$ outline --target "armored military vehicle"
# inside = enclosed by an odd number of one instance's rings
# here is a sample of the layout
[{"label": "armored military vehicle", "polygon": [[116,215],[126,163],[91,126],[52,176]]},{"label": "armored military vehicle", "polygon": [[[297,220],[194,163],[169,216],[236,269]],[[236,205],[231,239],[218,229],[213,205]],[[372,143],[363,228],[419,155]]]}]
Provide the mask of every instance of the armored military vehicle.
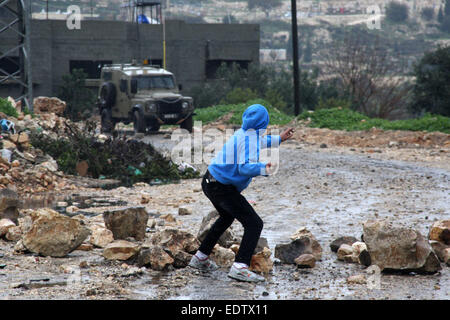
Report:
[{"label": "armored military vehicle", "polygon": [[126,124],[133,122],[135,132],[141,133],[158,131],[161,125],[166,124],[178,125],[192,133],[193,122],[192,118],[194,110],[193,99],[180,94],[181,86],[177,86],[175,78],[172,73],[157,66],[145,65],[134,63],[130,64],[104,65],[101,72],[101,84],[99,88],[97,105],[101,116],[101,132],[113,132],[116,123],[122,122]]}]

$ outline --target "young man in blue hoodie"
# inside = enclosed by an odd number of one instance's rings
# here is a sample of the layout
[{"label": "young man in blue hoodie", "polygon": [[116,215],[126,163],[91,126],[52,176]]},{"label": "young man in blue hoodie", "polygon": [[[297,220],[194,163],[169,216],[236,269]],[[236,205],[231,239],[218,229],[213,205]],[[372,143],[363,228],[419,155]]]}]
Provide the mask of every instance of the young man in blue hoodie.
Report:
[{"label": "young man in blue hoodie", "polygon": [[264,278],[249,270],[250,261],[263,228],[263,222],[245,198],[241,193],[250,183],[253,177],[261,175],[266,176],[270,174],[273,166],[270,162],[266,163],[259,162],[260,148],[278,147],[280,143],[292,137],[293,128],[286,129],[280,136],[262,136],[269,123],[269,115],[265,107],[259,104],[248,106],[242,117],[242,126],[226,143],[210,164],[202,182],[202,189],[219,213],[219,217],[212,226],[195,255],[191,259],[189,266],[206,271],[211,271],[218,268],[216,264],[208,258],[223,232],[237,219],[244,226],[244,233],[240,247],[228,276],[238,280],[252,282],[264,281]]}]

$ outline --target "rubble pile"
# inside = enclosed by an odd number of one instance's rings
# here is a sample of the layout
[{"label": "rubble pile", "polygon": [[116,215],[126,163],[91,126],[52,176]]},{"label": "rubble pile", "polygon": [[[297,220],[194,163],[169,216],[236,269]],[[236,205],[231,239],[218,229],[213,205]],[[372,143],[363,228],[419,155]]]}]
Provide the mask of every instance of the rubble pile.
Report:
[{"label": "rubble pile", "polygon": [[337,259],[349,263],[357,263],[366,266],[377,265],[381,271],[399,271],[408,273],[413,272],[427,274],[436,273],[442,269],[440,262],[450,265],[449,261],[450,245],[448,234],[450,234],[450,221],[446,220],[438,221],[433,224],[430,230],[428,240],[417,231],[409,228],[397,226],[391,220],[368,220],[363,225],[363,231],[362,242],[353,237],[341,237],[333,241],[330,246],[331,250],[337,253]]}]

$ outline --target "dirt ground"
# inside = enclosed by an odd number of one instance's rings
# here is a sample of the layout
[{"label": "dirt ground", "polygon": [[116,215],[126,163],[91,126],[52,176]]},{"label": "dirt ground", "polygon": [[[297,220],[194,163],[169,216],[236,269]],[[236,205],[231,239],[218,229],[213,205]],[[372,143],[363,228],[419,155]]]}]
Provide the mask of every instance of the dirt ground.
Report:
[{"label": "dirt ground", "polygon": [[[406,137],[376,131],[361,133],[335,133],[325,130],[299,127],[296,131],[295,140],[284,143],[280,149],[280,168],[275,176],[256,178],[243,193],[264,221],[262,236],[267,238],[272,253],[276,244],[288,242],[290,235],[304,225],[312,232],[323,248],[323,257],[313,269],[298,269],[292,265],[277,265],[263,284],[250,284],[233,281],[227,277],[228,269],[222,268],[208,275],[185,268],[161,272],[137,268],[118,261],[106,261],[102,256],[102,250],[82,251],[76,250],[64,258],[39,257],[31,254],[17,255],[12,254],[14,244],[0,239],[0,264],[6,265],[0,272],[0,299],[450,299],[450,269],[443,264],[441,272],[433,275],[417,275],[381,274],[381,288],[371,289],[366,285],[346,283],[348,276],[367,273],[363,266],[339,261],[329,247],[330,242],[342,235],[361,237],[362,223],[368,219],[390,217],[400,225],[414,228],[426,236],[434,220],[450,219],[450,154],[449,135],[433,134],[411,134]],[[50,202],[55,203],[59,200],[96,198],[109,199],[109,205],[140,205],[142,195],[150,196],[150,202],[144,205],[152,216],[171,214],[177,221],[171,222],[155,219],[156,228],[173,225],[196,234],[202,219],[213,207],[201,191],[200,179],[190,179],[176,184],[156,185],[139,184],[131,188],[121,187],[111,190],[81,188],[71,193],[52,197]],[[162,150],[170,151],[172,144],[168,130],[142,138]],[[87,216],[94,216],[111,207],[94,207],[81,210]],[[177,209],[181,206],[190,209],[193,214],[180,216]],[[241,230],[236,221],[233,228]],[[204,172],[206,164],[199,169]]]}]

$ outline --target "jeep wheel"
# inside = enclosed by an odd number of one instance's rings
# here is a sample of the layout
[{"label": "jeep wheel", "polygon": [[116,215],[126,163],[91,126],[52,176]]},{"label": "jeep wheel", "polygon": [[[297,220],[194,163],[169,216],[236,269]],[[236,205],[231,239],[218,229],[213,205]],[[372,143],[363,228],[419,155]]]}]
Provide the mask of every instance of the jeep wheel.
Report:
[{"label": "jeep wheel", "polygon": [[180,127],[187,130],[191,133],[192,133],[193,125],[193,119],[191,114],[186,120],[181,123]]},{"label": "jeep wheel", "polygon": [[104,108],[101,113],[101,132],[104,133],[110,133],[114,130],[115,124],[114,120],[112,119],[111,110],[112,109],[108,109]]},{"label": "jeep wheel", "polygon": [[100,92],[100,103],[102,107],[106,108],[110,108],[115,104],[116,96],[116,89],[114,84],[110,82],[105,82],[107,83],[103,83]]},{"label": "jeep wheel", "polygon": [[145,133],[146,131],[146,125],[144,117],[139,110],[135,110],[133,116],[134,114],[133,121],[134,129],[135,133]]},{"label": "jeep wheel", "polygon": [[149,132],[158,132],[160,128],[160,124],[156,121],[158,120],[153,119],[149,121],[147,125]]}]

